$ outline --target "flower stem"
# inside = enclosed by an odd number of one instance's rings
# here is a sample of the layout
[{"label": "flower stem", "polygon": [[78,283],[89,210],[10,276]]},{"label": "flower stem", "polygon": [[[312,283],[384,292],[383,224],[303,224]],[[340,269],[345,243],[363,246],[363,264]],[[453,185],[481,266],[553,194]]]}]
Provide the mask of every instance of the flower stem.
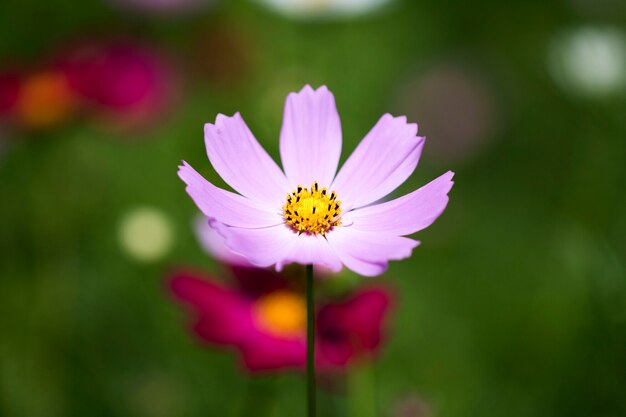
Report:
[{"label": "flower stem", "polygon": [[307,309],[307,400],[308,410],[307,417],[316,417],[316,394],[315,371],[315,312],[314,293],[313,270],[313,265],[306,265],[306,287]]}]

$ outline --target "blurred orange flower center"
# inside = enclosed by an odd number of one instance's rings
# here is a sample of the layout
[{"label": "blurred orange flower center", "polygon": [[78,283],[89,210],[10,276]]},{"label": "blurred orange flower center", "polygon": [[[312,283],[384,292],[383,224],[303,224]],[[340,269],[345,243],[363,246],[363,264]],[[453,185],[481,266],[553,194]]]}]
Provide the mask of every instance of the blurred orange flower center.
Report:
[{"label": "blurred orange flower center", "polygon": [[259,299],[254,306],[254,313],[257,323],[264,329],[274,334],[282,336],[296,336],[304,333],[306,326],[306,303],[302,296],[289,291],[275,291]]},{"label": "blurred orange flower center", "polygon": [[38,128],[45,127],[50,127],[66,120],[71,113],[73,102],[72,94],[63,74],[51,71],[35,74],[26,79],[23,85],[18,105],[18,113],[20,118],[23,123],[30,127]]},{"label": "blurred orange flower center", "polygon": [[294,230],[300,233],[307,233],[324,235],[331,227],[340,225],[341,201],[336,200],[337,194],[333,191],[329,193],[326,188],[320,188],[317,182],[314,182],[310,189],[300,186],[290,194],[288,194],[286,203],[283,207],[283,215],[286,223]]}]

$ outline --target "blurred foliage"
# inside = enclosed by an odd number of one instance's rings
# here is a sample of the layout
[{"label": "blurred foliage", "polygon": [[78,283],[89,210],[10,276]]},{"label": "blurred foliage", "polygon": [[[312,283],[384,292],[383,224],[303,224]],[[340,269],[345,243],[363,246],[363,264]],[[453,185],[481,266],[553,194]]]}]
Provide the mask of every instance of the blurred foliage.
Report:
[{"label": "blurred foliage", "polygon": [[[410,260],[392,263],[385,277],[402,294],[388,345],[373,370],[379,415],[388,415],[400,399],[416,395],[428,402],[436,416],[626,416],[626,278],[624,268],[626,249],[626,117],[626,102],[622,96],[597,100],[575,99],[559,89],[547,71],[546,50],[550,37],[563,28],[589,22],[625,27],[623,7],[616,13],[586,15],[571,2],[489,2],[449,3],[431,0],[400,2],[378,14],[345,21],[291,22],[247,1],[226,1],[191,16],[171,19],[125,15],[100,2],[4,0],[0,17],[0,60],[35,61],[71,39],[108,33],[141,39],[169,52],[186,78],[180,100],[160,124],[128,133],[80,122],[47,132],[10,132],[0,158],[0,414],[6,416],[237,416],[250,390],[265,401],[272,416],[295,416],[303,411],[304,385],[299,375],[245,379],[230,354],[201,348],[185,331],[183,316],[165,293],[164,276],[171,266],[186,265],[216,270],[197,243],[190,228],[196,211],[175,171],[183,158],[217,184],[222,184],[208,164],[203,147],[202,126],[220,113],[240,111],[261,143],[277,158],[282,102],[287,93],[306,84],[327,84],[336,96],[344,133],[343,160],[383,112],[404,113],[394,100],[410,77],[443,60],[460,62],[485,74],[497,91],[503,127],[478,157],[453,164],[429,159],[428,141],[418,170],[397,193],[407,192],[449,169],[458,173],[449,208],[434,226],[417,236],[423,243]],[[176,234],[173,250],[160,262],[145,264],[126,256],[118,242],[117,228],[125,213],[139,204],[157,207],[172,219]],[[214,29],[237,32],[245,40],[242,60],[230,48],[202,48]],[[321,392],[322,415],[342,415],[349,406],[342,395]],[[217,74],[236,74],[235,80],[210,77],[205,65],[234,64]],[[428,124],[421,123],[420,132],[428,136]]]}]

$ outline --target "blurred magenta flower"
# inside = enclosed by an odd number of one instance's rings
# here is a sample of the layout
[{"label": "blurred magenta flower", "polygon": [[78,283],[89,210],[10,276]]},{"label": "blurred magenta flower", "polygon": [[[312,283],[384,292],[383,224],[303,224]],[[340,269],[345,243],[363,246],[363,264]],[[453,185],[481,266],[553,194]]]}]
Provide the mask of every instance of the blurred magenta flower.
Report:
[{"label": "blurred magenta flower", "polygon": [[336,175],[342,142],[340,121],[332,94],[325,86],[315,90],[306,85],[299,93],[291,93],[287,98],[280,140],[280,150],[284,173],[258,143],[238,112],[232,117],[218,115],[215,124],[205,124],[205,142],[210,162],[223,179],[240,194],[216,188],[185,162],[179,167],[179,176],[187,185],[186,190],[214,228],[223,236],[229,249],[244,257],[252,264],[262,267],[274,265],[279,272],[287,263],[316,264],[338,272],[344,265],[361,275],[372,276],[385,272],[389,260],[407,258],[420,242],[404,237],[430,226],[445,209],[452,183],[453,172],[448,172],[414,192],[397,199],[373,205],[406,181],[416,167],[426,138],[417,136],[418,125],[407,123],[406,118],[385,114],[361,142]]},{"label": "blurred magenta flower", "polygon": [[[232,288],[218,283],[214,278],[190,271],[181,271],[173,274],[170,281],[171,291],[177,299],[190,306],[194,319],[193,331],[203,340],[209,344],[234,347],[240,352],[245,368],[250,372],[273,371],[289,369],[304,369],[306,362],[306,305],[303,293],[291,289],[284,277],[273,271],[250,267],[231,265],[231,270],[239,285]],[[343,301],[324,303],[317,309],[316,364],[320,370],[338,370],[360,359],[369,359],[379,351],[383,337],[383,325],[392,303],[390,293],[382,287],[370,287],[359,290]]]},{"label": "blurred magenta flower", "polygon": [[[195,225],[196,234],[203,248],[222,265],[236,284],[230,287],[220,283],[216,279],[194,271],[182,270],[175,273],[170,277],[170,288],[176,298],[192,307],[195,316],[193,329],[200,338],[211,344],[236,347],[240,352],[246,369],[252,372],[304,368],[306,361],[306,306],[303,291],[290,285],[290,275],[252,266],[245,258],[232,252],[225,246],[224,239],[213,229],[209,227],[207,218],[199,218]],[[341,302],[321,304],[317,311],[317,328],[316,361],[318,369],[329,370],[338,370],[361,359],[373,359],[382,344],[385,321],[393,304],[391,292],[382,286],[371,286],[354,292]],[[318,271],[321,279],[325,271]]]},{"label": "blurred magenta flower", "polygon": [[28,72],[8,72],[0,75],[0,117],[23,128],[32,129],[43,129],[53,127],[67,121],[73,114],[76,109],[76,97],[73,92],[64,73],[53,68],[43,68],[39,70]]},{"label": "blurred magenta flower", "polygon": [[166,61],[152,50],[136,43],[123,41],[95,41],[81,44],[65,52],[59,60],[59,66],[64,72],[72,89],[79,95],[86,104],[109,119],[122,125],[136,125],[155,120],[165,109],[172,98],[175,84],[172,71]]}]

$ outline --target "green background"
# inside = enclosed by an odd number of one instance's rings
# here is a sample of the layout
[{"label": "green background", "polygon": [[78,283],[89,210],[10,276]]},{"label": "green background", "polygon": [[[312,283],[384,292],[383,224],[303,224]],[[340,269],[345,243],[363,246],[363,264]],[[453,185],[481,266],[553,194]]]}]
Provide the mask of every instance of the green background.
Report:
[{"label": "green background", "polygon": [[[37,60],[68,40],[90,34],[116,33],[150,43],[172,55],[182,75],[182,93],[166,120],[149,128],[122,134],[83,120],[46,132],[8,134],[0,161],[0,416],[240,416],[250,391],[270,416],[297,416],[304,410],[304,379],[296,374],[250,380],[241,373],[232,354],[201,348],[184,330],[185,317],[165,293],[164,275],[172,266],[185,265],[212,271],[216,264],[199,248],[190,225],[196,211],[175,171],[183,158],[217,184],[221,184],[204,155],[202,126],[218,114],[240,111],[260,142],[277,159],[283,97],[307,83],[328,86],[335,94],[343,127],[343,160],[383,112],[405,113],[397,98],[412,78],[441,63],[453,62],[480,74],[494,90],[499,127],[475,156],[460,161],[435,158],[429,150],[429,125],[416,119],[428,140],[419,168],[396,194],[412,190],[450,169],[457,172],[448,210],[432,227],[417,236],[423,243],[409,260],[393,262],[383,279],[401,295],[380,360],[348,384],[352,397],[321,392],[321,416],[345,416],[353,406],[379,416],[393,416],[398,401],[416,396],[428,403],[434,416],[518,416],[609,417],[626,415],[626,198],[626,102],[623,96],[584,98],[560,89],[547,70],[546,55],[551,38],[564,29],[591,24],[624,27],[624,8],[616,5],[611,13],[583,13],[570,2],[404,1],[382,12],[354,19],[313,21],[287,20],[250,1],[226,1],[190,16],[167,19],[116,12],[100,2],[7,0],[0,7],[0,60]],[[127,256],[118,243],[117,228],[126,211],[141,205],[155,206],[171,218],[176,232],[173,247],[165,259],[147,265]],[[244,38],[243,60],[202,44],[215,30],[238,33]],[[199,60],[225,64],[227,77],[209,77]],[[374,384],[375,399],[364,394]],[[460,116],[450,111],[450,123]]]}]

